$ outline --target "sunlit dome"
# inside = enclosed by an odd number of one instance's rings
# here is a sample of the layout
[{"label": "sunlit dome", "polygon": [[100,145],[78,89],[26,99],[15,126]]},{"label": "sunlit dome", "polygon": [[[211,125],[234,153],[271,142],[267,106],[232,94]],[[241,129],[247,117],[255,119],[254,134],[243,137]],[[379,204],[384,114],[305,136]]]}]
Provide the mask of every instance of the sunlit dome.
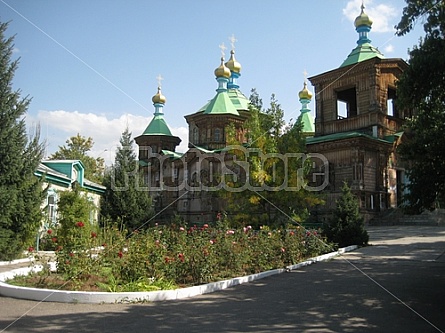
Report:
[{"label": "sunlit dome", "polygon": [[223,57],[221,57],[221,65],[217,68],[215,69],[214,73],[217,78],[222,77],[229,79],[231,75],[231,72],[229,68],[225,66]]},{"label": "sunlit dome", "polygon": [[235,55],[234,57],[235,51],[233,50],[231,50],[231,56],[229,60],[227,61],[225,65],[233,72],[240,73],[242,68],[240,63],[237,60],[236,62]]},{"label": "sunlit dome", "polygon": [[361,14],[355,19],[354,24],[356,28],[360,26],[372,26],[373,21],[369,18],[369,17],[364,11],[364,6],[362,3],[361,10]]},{"label": "sunlit dome", "polygon": [[312,98],[313,94],[307,88],[307,84],[308,83],[304,82],[304,87],[299,93],[299,98],[302,99],[306,99],[310,100]]},{"label": "sunlit dome", "polygon": [[152,97],[152,102],[155,104],[165,104],[166,100],[166,98],[161,92],[161,87],[158,87],[158,91],[157,94]]}]

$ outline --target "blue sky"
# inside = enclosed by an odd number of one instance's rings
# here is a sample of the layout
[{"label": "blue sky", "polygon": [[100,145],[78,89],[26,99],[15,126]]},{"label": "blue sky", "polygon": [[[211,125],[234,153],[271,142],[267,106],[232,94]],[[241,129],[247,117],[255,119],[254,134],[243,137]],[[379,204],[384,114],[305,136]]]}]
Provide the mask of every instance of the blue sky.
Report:
[{"label": "blue sky", "polygon": [[[303,72],[307,71],[309,77],[337,68],[356,45],[357,35],[352,21],[360,14],[361,0],[317,0],[307,1],[287,0],[271,1],[248,0],[225,2],[202,0],[179,1],[93,0],[62,1],[56,0],[0,0],[0,22],[10,21],[7,36],[16,35],[14,57],[20,57],[20,64],[14,79],[14,88],[33,98],[27,116],[28,125],[41,124],[41,137],[47,141],[47,153],[51,154],[70,137],[79,134],[93,137],[95,144],[91,155],[104,157],[108,163],[114,158],[114,152],[122,132],[127,124],[135,137],[140,135],[148,124],[154,111],[151,98],[156,92],[158,74],[163,75],[162,90],[167,99],[164,109],[165,117],[173,133],[184,139],[177,151],[185,151],[187,143],[187,124],[183,116],[195,112],[215,95],[216,83],[213,72],[220,62],[220,45],[223,41],[227,47],[226,56],[228,60],[232,33],[236,38],[236,57],[242,66],[240,89],[249,97],[251,88],[256,88],[266,107],[273,92],[285,113],[287,121],[297,118],[301,107],[297,95],[303,86]],[[373,45],[381,50],[387,58],[407,58],[407,50],[416,44],[423,33],[421,24],[407,36],[395,38],[393,26],[399,22],[405,2],[401,0],[365,0],[366,12],[374,22],[370,35]],[[309,107],[314,110],[315,106],[313,101]]]}]

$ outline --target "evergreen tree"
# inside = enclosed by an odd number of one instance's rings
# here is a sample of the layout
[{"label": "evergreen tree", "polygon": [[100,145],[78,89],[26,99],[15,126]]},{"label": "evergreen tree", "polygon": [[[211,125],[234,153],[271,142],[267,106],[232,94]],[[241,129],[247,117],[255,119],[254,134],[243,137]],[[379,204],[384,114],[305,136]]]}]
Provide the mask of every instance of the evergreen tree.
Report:
[{"label": "evergreen tree", "polygon": [[418,20],[423,19],[425,36],[410,52],[409,68],[404,72],[397,84],[397,103],[399,109],[416,111],[414,116],[406,122],[404,138],[398,152],[406,163],[408,170],[407,174],[410,181],[407,187],[408,193],[405,197],[409,212],[419,213],[426,209],[432,210],[437,207],[438,203],[445,203],[445,176],[444,171],[445,139],[443,135],[445,128],[445,71],[445,2],[438,0],[407,0],[400,23],[396,26],[398,35],[402,36],[410,31]]},{"label": "evergreen tree", "polygon": [[77,135],[69,138],[66,142],[66,146],[59,146],[59,150],[50,156],[50,160],[61,160],[65,159],[70,160],[80,160],[83,164],[85,168],[85,177],[89,180],[97,182],[101,182],[103,178],[104,164],[104,159],[100,157],[96,159],[90,156],[88,156],[88,152],[93,148],[94,142],[91,137],[86,138],[78,133]]},{"label": "evergreen tree", "polygon": [[13,37],[6,39],[5,34],[8,25],[0,22],[0,208],[0,260],[7,260],[12,259],[34,239],[43,216],[40,207],[43,200],[44,191],[42,189],[42,183],[34,174],[43,156],[44,147],[39,141],[39,131],[37,130],[34,136],[28,138],[24,117],[30,102],[30,98],[21,98],[19,90],[13,92],[12,87],[13,76],[18,65],[18,60],[11,61],[13,46]]},{"label": "evergreen tree", "polygon": [[351,191],[346,181],[341,189],[342,193],[341,197],[337,201],[337,205],[330,222],[324,225],[324,231],[329,241],[338,244],[339,247],[354,245],[362,246],[367,245],[369,238],[368,234],[364,226],[364,219],[359,210],[359,203],[357,198]]},{"label": "evergreen tree", "polygon": [[147,227],[148,224],[144,225],[150,218],[153,214],[152,201],[147,188],[143,184],[142,176],[138,168],[138,161],[133,150],[133,139],[131,139],[131,133],[127,127],[120,138],[120,147],[118,147],[115,158],[115,162],[111,169],[105,173],[104,184],[107,188],[101,202],[101,214],[107,219],[120,224],[130,230]]}]

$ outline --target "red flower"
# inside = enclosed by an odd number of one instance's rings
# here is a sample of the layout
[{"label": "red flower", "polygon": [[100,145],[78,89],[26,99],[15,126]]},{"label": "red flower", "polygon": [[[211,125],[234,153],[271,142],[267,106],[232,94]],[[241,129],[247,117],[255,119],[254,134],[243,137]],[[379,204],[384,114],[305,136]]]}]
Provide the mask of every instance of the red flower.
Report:
[{"label": "red flower", "polygon": [[50,229],[48,229],[47,232],[47,234],[51,235],[52,234],[52,230]]},{"label": "red flower", "polygon": [[123,257],[123,252],[121,251],[118,252],[118,257],[121,258]]},{"label": "red flower", "polygon": [[57,238],[55,237],[53,237],[52,240],[52,242],[56,243],[57,242]]},{"label": "red flower", "polygon": [[184,254],[180,253],[179,252],[178,257],[181,261],[182,262],[184,262],[185,258],[184,259]]},{"label": "red flower", "polygon": [[57,252],[63,249],[63,247],[59,245],[56,249],[55,251]]},{"label": "red flower", "polygon": [[34,250],[34,249],[31,245],[28,249],[28,252],[33,252]]},{"label": "red flower", "polygon": [[170,261],[174,261],[174,259],[173,258],[165,257],[165,263],[167,263],[167,265]]},{"label": "red flower", "polygon": [[80,228],[84,227],[84,223],[80,221],[75,224],[75,225]]},{"label": "red flower", "polygon": [[91,236],[92,238],[96,238],[97,237],[97,233],[93,232],[91,232]]},{"label": "red flower", "polygon": [[72,252],[70,252],[69,255],[70,257],[74,257],[74,253]]},{"label": "red flower", "polygon": [[107,245],[108,244],[104,243],[103,242],[102,247],[106,247]]},{"label": "red flower", "polygon": [[291,237],[292,236],[295,234],[292,230],[290,233]]}]

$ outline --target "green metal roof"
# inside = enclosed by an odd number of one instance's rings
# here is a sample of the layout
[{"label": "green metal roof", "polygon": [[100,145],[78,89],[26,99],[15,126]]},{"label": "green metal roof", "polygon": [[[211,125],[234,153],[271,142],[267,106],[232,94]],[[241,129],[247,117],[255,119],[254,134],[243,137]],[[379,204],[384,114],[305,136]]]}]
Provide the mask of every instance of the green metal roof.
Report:
[{"label": "green metal roof", "polygon": [[171,157],[175,159],[179,159],[184,155],[181,153],[175,152],[168,150],[161,150],[162,154],[164,154],[166,156]]},{"label": "green metal roof", "polygon": [[217,93],[217,94],[210,102],[207,106],[204,112],[206,114],[217,114],[219,115],[224,114],[228,114],[239,115],[238,111],[237,110],[227,92],[228,91],[221,91]]},{"label": "green metal roof", "polygon": [[327,135],[307,138],[306,140],[306,144],[313,144],[332,141],[357,137],[362,137],[370,139],[384,143],[391,143],[390,141],[382,139],[377,138],[363,133],[357,132],[343,132],[339,133],[335,133]]},{"label": "green metal roof", "polygon": [[305,111],[307,112],[302,112],[299,117],[298,120],[302,125],[302,132],[305,133],[313,133],[315,132],[315,128],[314,119],[310,113],[311,112]]},{"label": "green metal roof", "polygon": [[404,132],[402,131],[400,132],[394,133],[393,135],[385,136],[384,139],[386,141],[393,143],[399,139],[403,134]]},{"label": "green metal roof", "polygon": [[151,121],[145,130],[142,135],[161,135],[172,136],[172,134],[166,122],[163,117],[163,114],[156,114]]},{"label": "green metal roof", "polygon": [[340,67],[343,67],[354,64],[373,58],[378,57],[376,58],[384,59],[385,58],[383,54],[376,48],[369,43],[365,43],[360,45],[359,45],[351,51],[351,52],[346,59],[341,65]]},{"label": "green metal roof", "polygon": [[248,107],[250,103],[250,100],[238,89],[228,89],[227,93],[232,101],[237,110],[248,110]]}]

